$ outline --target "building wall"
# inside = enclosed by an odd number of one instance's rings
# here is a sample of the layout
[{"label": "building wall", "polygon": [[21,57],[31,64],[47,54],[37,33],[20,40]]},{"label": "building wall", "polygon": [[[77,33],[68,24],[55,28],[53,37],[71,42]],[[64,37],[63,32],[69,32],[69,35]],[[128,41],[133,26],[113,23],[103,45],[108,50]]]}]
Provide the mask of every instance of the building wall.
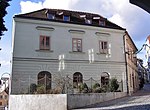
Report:
[{"label": "building wall", "polygon": [[90,105],[106,101],[114,99],[119,98],[126,96],[126,93],[122,92],[113,92],[111,93],[90,94],[51,94],[35,95],[10,95],[9,106],[9,110],[18,110],[16,109],[23,110],[57,110],[70,110],[74,108],[84,107]]},{"label": "building wall", "polygon": [[[53,78],[60,74],[64,76],[66,75],[72,78],[75,72],[81,72],[84,79],[95,78],[93,79],[99,80],[102,72],[106,72],[110,74],[110,77],[116,77],[119,81],[123,80],[123,91],[126,92],[126,70],[124,52],[124,46],[123,39],[124,31],[113,29],[103,28],[99,27],[87,26],[71,24],[63,23],[59,23],[47,21],[31,20],[15,18],[14,20],[13,39],[13,48],[12,83],[12,93],[26,92],[31,82],[37,83],[37,76],[39,72],[44,71],[49,71],[52,75]],[[51,51],[43,51],[39,50],[39,36],[42,35],[50,36],[51,44]],[[111,46],[111,53],[110,57],[106,57],[106,54],[99,54],[99,40],[109,41],[108,42]],[[82,38],[82,46],[83,52],[72,52],[72,38]],[[59,63],[58,57],[63,54],[66,57],[64,58],[65,64],[65,69],[60,72],[58,71]],[[90,49],[94,49],[94,62],[89,64],[89,59],[88,50]],[[43,27],[50,27],[46,29],[37,29],[38,26]],[[33,81],[29,80],[33,78]],[[72,32],[69,30],[74,30]]]},{"label": "building wall", "polygon": [[139,89],[139,84],[138,71],[137,62],[137,58],[135,54],[137,50],[131,39],[129,35],[127,34],[125,37],[125,45],[126,45],[125,49],[126,53],[127,65],[128,82],[128,87],[130,95],[131,94],[136,91],[137,91],[138,87]]},{"label": "building wall", "polygon": [[4,91],[0,93],[0,106],[3,106],[4,107],[8,105],[8,94]]}]

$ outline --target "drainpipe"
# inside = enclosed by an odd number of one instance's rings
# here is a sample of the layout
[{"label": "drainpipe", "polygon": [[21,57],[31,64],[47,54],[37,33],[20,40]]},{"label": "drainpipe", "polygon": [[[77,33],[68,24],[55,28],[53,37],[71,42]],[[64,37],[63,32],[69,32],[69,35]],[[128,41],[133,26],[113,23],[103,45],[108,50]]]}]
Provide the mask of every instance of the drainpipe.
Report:
[{"label": "drainpipe", "polygon": [[126,78],[127,90],[127,95],[129,95],[129,91],[128,80],[128,69],[127,65],[128,67],[127,62],[127,58],[126,53],[127,55],[126,51],[125,46],[126,48],[125,44],[126,40],[125,38],[126,34],[126,31],[124,36],[123,37],[124,47],[124,51],[125,55],[124,53],[125,57],[125,61],[126,71]]}]

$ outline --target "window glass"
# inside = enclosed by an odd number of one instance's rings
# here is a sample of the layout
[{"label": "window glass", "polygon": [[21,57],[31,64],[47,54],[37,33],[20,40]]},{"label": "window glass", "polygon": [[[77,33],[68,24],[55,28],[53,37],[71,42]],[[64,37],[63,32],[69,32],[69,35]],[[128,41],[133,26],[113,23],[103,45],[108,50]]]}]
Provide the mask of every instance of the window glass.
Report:
[{"label": "window glass", "polygon": [[4,98],[2,97],[4,96],[0,95],[0,99]]},{"label": "window glass", "polygon": [[99,25],[101,26],[105,26],[105,21],[103,20],[99,20]]},{"label": "window glass", "polygon": [[85,23],[88,24],[92,24],[92,20],[90,19],[85,19]]},{"label": "window glass", "polygon": [[77,88],[80,83],[83,83],[83,77],[81,73],[79,72],[77,72],[73,74],[73,82],[74,88]]},{"label": "window glass", "polygon": [[70,16],[66,15],[64,15],[63,18],[64,21],[70,21]]},{"label": "window glass", "polygon": [[99,47],[100,53],[104,53],[104,54],[108,53],[108,43],[105,41],[99,41]]},{"label": "window glass", "polygon": [[72,46],[74,46],[72,48],[74,52],[81,52],[82,50],[82,39],[75,38],[71,39],[74,40],[71,42],[73,42]]},{"label": "window glass", "polygon": [[50,50],[50,37],[46,36],[40,36],[40,50]]},{"label": "window glass", "polygon": [[48,19],[55,19],[55,15],[50,13],[47,14]]}]

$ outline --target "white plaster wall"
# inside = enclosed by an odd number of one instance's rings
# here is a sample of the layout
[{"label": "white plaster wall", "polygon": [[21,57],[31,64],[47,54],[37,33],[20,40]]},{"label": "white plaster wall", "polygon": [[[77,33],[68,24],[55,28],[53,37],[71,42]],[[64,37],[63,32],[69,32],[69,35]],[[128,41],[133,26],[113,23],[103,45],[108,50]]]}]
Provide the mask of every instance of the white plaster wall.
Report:
[{"label": "white plaster wall", "polygon": [[56,95],[51,94],[49,95],[10,95],[9,104],[9,110],[67,110],[67,97],[66,99],[67,95],[65,94],[54,94]]},{"label": "white plaster wall", "polygon": [[[110,73],[110,77],[116,77],[119,81],[123,80],[123,87],[124,93],[126,90],[126,80],[125,61],[123,51],[123,39],[124,31],[112,29],[97,27],[69,24],[51,22],[45,21],[31,20],[21,19],[15,18],[15,25],[14,32],[15,32],[13,37],[14,41],[13,57],[12,74],[12,93],[27,92],[29,87],[30,83],[37,83],[37,76],[39,72],[44,71],[48,71],[52,74],[52,78],[55,75],[60,74],[58,71],[58,57],[61,53],[65,55],[65,70],[60,73],[64,76],[68,74],[71,78],[75,72],[81,72],[84,79],[94,78],[96,80],[100,80],[100,76],[102,72],[106,72]],[[46,35],[51,37],[51,51],[46,52],[42,51],[38,51],[39,49],[39,35]],[[106,55],[102,54],[96,54],[100,52],[99,51],[99,40],[107,40],[111,45],[111,58],[106,58]],[[82,42],[83,52],[81,53],[76,53],[72,52],[72,38],[74,37],[82,38]],[[93,47],[94,51],[95,62],[89,65],[88,58],[88,49],[92,49]],[[55,29],[52,31],[45,31],[36,29],[37,26],[51,27]],[[75,33],[71,33],[67,32],[71,29],[78,30],[86,31],[84,34]],[[96,35],[95,32],[109,33],[109,35]],[[31,81],[28,79],[34,79]]]},{"label": "white plaster wall", "polygon": [[[16,32],[15,30],[13,57],[30,58],[39,58],[58,59],[59,54],[65,54],[65,59],[72,60],[88,60],[88,49],[94,48],[95,60],[98,61],[115,61],[124,62],[123,46],[123,39],[124,31],[123,31],[112,29],[97,27],[69,24],[61,23],[57,23],[45,21],[31,20],[27,20],[15,18],[15,26]],[[51,37],[51,50],[53,50],[53,53],[49,52],[45,53],[41,52],[37,52],[36,50],[39,50],[39,36],[42,35],[46,35]],[[112,52],[111,58],[106,58],[106,56],[104,55],[97,55],[98,52],[99,54],[99,40],[105,40],[109,42],[107,43],[111,43],[112,48],[111,49],[111,54]],[[82,38],[82,42],[83,52],[85,52],[85,54],[77,54],[79,55],[69,53],[72,52],[72,38]],[[54,31],[38,30],[36,28],[37,26],[50,27],[54,28]],[[68,32],[70,29],[79,30],[85,31],[85,34],[73,33]],[[95,32],[98,32],[110,34],[111,35],[96,35]]]},{"label": "white plaster wall", "polygon": [[26,95],[10,95],[9,104],[9,110],[69,110],[73,108],[77,108],[102,102],[114,99],[119,98],[126,96],[126,93],[122,92],[117,92],[119,93],[106,93],[88,94],[46,94],[40,95],[42,94]]},{"label": "white plaster wall", "polygon": [[[91,87],[91,81],[84,81],[89,79],[92,77],[93,79],[98,81],[99,79],[99,83],[101,83],[100,79],[103,72],[107,72],[110,73],[110,78],[115,77],[116,77],[119,82],[122,80],[123,80],[123,91],[126,91],[126,85],[125,81],[126,77],[124,74],[125,72],[125,68],[124,63],[117,63],[107,62],[109,63],[103,62],[98,62],[91,64],[90,64],[86,62],[72,62],[66,61],[65,64],[66,69],[60,72],[58,70],[59,61],[54,62],[56,61],[51,62],[51,60],[46,60],[48,61],[36,61],[38,62],[32,61],[14,61],[12,79],[13,77],[12,84],[12,93],[27,93],[30,83],[37,83],[37,76],[39,72],[43,71],[47,71],[51,73],[52,77],[52,81],[58,76],[60,75],[65,77],[66,76],[67,76],[73,79],[73,74],[76,72],[81,72],[83,76],[83,81],[88,84],[89,87]],[[94,82],[93,83],[94,85]]]},{"label": "white plaster wall", "polygon": [[128,94],[124,92],[113,92],[111,93],[105,93],[89,94],[68,94],[67,97],[67,101],[68,109],[77,108],[83,107],[86,106],[91,105],[102,102],[111,100],[119,98],[124,97]]}]

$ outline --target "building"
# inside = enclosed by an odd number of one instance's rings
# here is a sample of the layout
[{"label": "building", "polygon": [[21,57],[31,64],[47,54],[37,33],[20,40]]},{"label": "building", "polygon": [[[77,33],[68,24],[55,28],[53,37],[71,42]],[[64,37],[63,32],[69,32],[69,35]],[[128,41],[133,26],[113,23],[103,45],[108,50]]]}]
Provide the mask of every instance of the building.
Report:
[{"label": "building", "polygon": [[143,60],[138,58],[137,61],[138,70],[139,82],[140,82],[139,85],[139,89],[141,89],[144,85],[145,81],[146,83],[147,77],[146,78],[147,75],[147,71],[145,67],[143,65]]},{"label": "building", "polygon": [[145,47],[146,52],[145,55],[147,63],[147,68],[148,66],[147,71],[147,79],[149,83],[150,81],[150,34],[147,38],[145,43],[143,47]]},{"label": "building", "polygon": [[8,106],[8,94],[4,91],[3,90],[0,94],[0,109],[4,108],[4,107]]},{"label": "building", "polygon": [[[65,10],[49,9],[44,9],[25,14],[15,15],[13,25],[13,50],[12,73],[12,78],[11,93],[27,93],[29,89],[30,83],[41,84],[45,84],[46,82],[46,87],[50,89],[54,88],[57,84],[56,83],[56,79],[65,79],[63,80],[70,79],[74,89],[79,83],[86,83],[90,87],[92,87],[92,84],[98,82],[101,87],[108,84],[109,79],[115,77],[120,82],[120,86],[119,90],[127,92],[127,69],[125,53],[126,44],[124,38],[126,34],[126,30],[123,28],[109,21],[105,18],[99,15],[85,12],[81,12]],[[134,51],[136,50],[135,46],[131,39],[129,39],[131,44]],[[135,71],[133,75],[136,75]]]},{"label": "building", "polygon": [[126,72],[128,77],[127,78],[128,86],[127,84],[128,88],[127,86],[128,89],[128,92],[131,94],[136,91],[138,90],[139,86],[138,70],[137,65],[137,60],[136,53],[138,50],[131,38],[129,34],[128,33],[127,31],[125,37],[124,35],[125,43],[125,50],[126,66],[127,66],[126,71],[128,72]]}]

